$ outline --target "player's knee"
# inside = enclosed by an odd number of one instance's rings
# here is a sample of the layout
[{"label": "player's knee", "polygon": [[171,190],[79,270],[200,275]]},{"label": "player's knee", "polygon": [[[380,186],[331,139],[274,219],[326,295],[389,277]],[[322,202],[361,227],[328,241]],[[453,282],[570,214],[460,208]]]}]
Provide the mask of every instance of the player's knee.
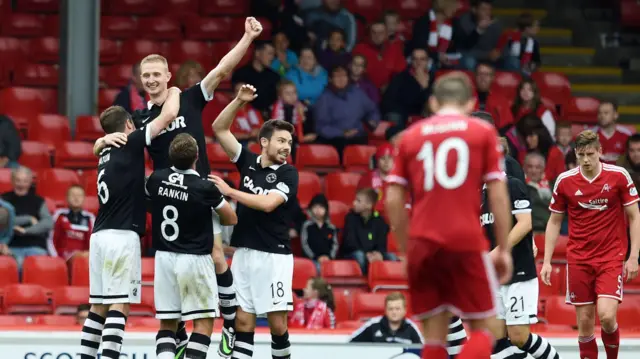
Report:
[{"label": "player's knee", "polygon": [[235,328],[236,332],[251,332],[255,331],[255,315],[245,312],[239,309],[236,314],[235,324]]},{"label": "player's knee", "polygon": [[599,310],[598,313],[599,318],[602,328],[609,332],[615,330],[616,322],[616,314],[615,310],[609,309],[605,309],[603,310]]},{"label": "player's knee", "polygon": [[126,316],[128,316],[130,307],[129,303],[118,303],[116,304],[112,304],[109,306],[109,310],[112,311],[117,311],[122,313]]},{"label": "player's knee", "polygon": [[175,333],[177,331],[178,327],[179,320],[177,319],[162,319],[164,320],[160,320],[159,330],[167,330],[171,331]]},{"label": "player's knee", "polygon": [[591,333],[591,332],[595,326],[595,310],[587,310],[587,308],[579,308],[578,306],[577,313],[577,324],[580,332],[585,333]]},{"label": "player's knee", "polygon": [[508,327],[508,335],[511,343],[520,348],[524,347],[528,340],[530,332],[529,326],[512,326]]},{"label": "player's knee", "polygon": [[288,330],[287,321],[287,313],[273,312],[274,313],[269,313],[268,318],[269,325],[270,329],[272,335],[276,335],[280,336],[284,334]]},{"label": "player's knee", "polygon": [[90,311],[104,318],[106,315],[109,309],[109,307],[108,305],[98,304],[92,304]]}]

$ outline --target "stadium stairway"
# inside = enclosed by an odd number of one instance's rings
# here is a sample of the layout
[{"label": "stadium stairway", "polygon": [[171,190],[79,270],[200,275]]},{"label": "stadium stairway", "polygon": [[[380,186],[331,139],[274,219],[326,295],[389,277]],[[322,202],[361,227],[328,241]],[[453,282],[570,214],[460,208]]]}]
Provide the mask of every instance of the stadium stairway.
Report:
[{"label": "stadium stairway", "polygon": [[[540,71],[563,73],[568,77],[572,85],[572,95],[577,96],[583,96],[594,97],[602,100],[607,99],[615,100],[620,106],[619,110],[621,123],[637,124],[640,119],[640,83],[624,83],[624,71],[619,67],[598,65],[598,49],[593,47],[575,46],[574,35],[572,28],[552,27],[546,26],[547,10],[541,9],[511,8],[495,8],[494,15],[502,19],[506,26],[514,27],[518,15],[526,11],[530,12],[542,23],[538,38],[541,48],[542,66]],[[505,4],[505,1],[499,1],[497,5]]]}]

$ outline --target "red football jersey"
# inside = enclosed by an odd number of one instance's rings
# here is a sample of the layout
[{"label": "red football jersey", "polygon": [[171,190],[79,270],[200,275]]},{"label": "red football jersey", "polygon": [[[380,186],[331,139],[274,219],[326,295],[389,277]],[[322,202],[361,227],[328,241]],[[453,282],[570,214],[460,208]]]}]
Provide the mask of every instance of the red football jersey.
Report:
[{"label": "red football jersey", "polygon": [[632,134],[630,130],[622,126],[618,125],[612,135],[608,138],[599,127],[597,131],[602,148],[602,152],[601,161],[610,164],[615,164],[619,157],[626,153],[626,144],[627,140]]},{"label": "red football jersey", "polygon": [[450,250],[457,251],[480,251],[487,250],[488,244],[479,220],[481,212],[481,198],[480,193],[483,183],[504,178],[504,161],[501,147],[498,142],[498,135],[494,127],[479,119],[457,114],[444,113],[416,123],[406,130],[400,141],[392,172],[386,179],[389,182],[407,186],[413,200],[409,232],[410,237],[433,241]]},{"label": "red football jersey", "polygon": [[589,180],[583,176],[578,167],[561,174],[556,181],[553,191],[553,195],[549,209],[554,212],[561,213],[568,211],[569,229],[569,241],[567,245],[567,259],[570,263],[593,262],[601,262],[617,260],[624,261],[627,249],[627,235],[625,219],[624,206],[635,204],[639,200],[636,188],[627,170],[618,166],[606,164],[602,164],[601,172],[593,179]]}]

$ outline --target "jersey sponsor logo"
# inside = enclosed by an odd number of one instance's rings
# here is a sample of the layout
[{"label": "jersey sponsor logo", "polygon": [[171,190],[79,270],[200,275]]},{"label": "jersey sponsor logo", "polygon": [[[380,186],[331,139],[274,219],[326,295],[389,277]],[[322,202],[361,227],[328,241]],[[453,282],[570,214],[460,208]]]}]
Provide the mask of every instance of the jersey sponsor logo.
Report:
[{"label": "jersey sponsor logo", "polygon": [[272,183],[276,182],[277,178],[276,174],[274,173],[270,173],[266,176],[266,180],[268,183]]},{"label": "jersey sponsor logo", "polygon": [[607,184],[605,184],[602,189],[601,192],[602,193],[606,191],[607,192],[611,191],[610,190],[610,186]]},{"label": "jersey sponsor logo", "polygon": [[165,133],[169,132],[182,128],[186,128],[185,120],[184,116],[179,116],[167,126],[164,130],[160,132],[159,136]]},{"label": "jersey sponsor logo", "polygon": [[527,200],[516,200],[514,203],[514,208],[519,209],[524,209],[529,208],[530,204],[531,203]]},{"label": "jersey sponsor logo", "polygon": [[633,187],[629,190],[629,194],[632,196],[637,196],[638,194],[636,187]]},{"label": "jersey sponsor logo", "polygon": [[286,194],[288,194],[290,190],[289,191],[289,187],[285,184],[286,183],[280,182],[275,187]]},{"label": "jersey sponsor logo", "polygon": [[578,202],[578,203],[582,208],[592,210],[603,211],[609,208],[607,204],[609,200],[605,199],[595,199],[590,201],[588,202],[590,203],[586,203]]},{"label": "jersey sponsor logo", "polygon": [[255,194],[262,195],[267,195],[270,191],[258,186],[255,186],[252,179],[247,176],[246,175],[243,179],[243,185],[249,190]]},{"label": "jersey sponsor logo", "polygon": [[575,193],[574,195],[577,196],[582,196],[583,194],[579,188]]}]

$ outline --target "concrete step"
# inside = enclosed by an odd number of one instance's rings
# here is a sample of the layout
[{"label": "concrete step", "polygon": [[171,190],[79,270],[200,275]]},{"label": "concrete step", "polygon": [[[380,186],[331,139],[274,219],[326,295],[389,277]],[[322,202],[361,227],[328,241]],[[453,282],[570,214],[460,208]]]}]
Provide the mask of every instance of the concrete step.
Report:
[{"label": "concrete step", "polygon": [[559,66],[542,66],[539,71],[550,72],[555,72],[564,74],[568,77],[572,84],[577,84],[594,83],[594,82],[606,84],[618,84],[622,82],[623,78],[623,70],[616,67],[581,67]]},{"label": "concrete step", "polygon": [[575,96],[589,96],[601,99],[613,100],[622,106],[640,106],[640,85],[636,84],[632,85],[620,84],[572,84],[572,94]]},{"label": "concrete step", "polygon": [[573,32],[571,29],[557,28],[550,28],[542,27],[539,32],[537,38],[539,42],[541,47],[558,46],[571,46],[573,39]]},{"label": "concrete step", "polygon": [[501,20],[504,27],[515,27],[517,19],[520,14],[524,12],[531,12],[537,20],[543,20],[547,15],[547,11],[543,9],[523,8],[493,8],[493,15]]},{"label": "concrete step", "polygon": [[595,49],[586,47],[541,47],[540,49],[543,66],[589,66],[593,65],[593,58],[595,54]]},{"label": "concrete step", "polygon": [[632,124],[638,124],[636,128],[640,133],[640,125],[638,123],[640,119],[640,106],[620,106],[618,110],[619,114],[619,121],[623,123]]}]

